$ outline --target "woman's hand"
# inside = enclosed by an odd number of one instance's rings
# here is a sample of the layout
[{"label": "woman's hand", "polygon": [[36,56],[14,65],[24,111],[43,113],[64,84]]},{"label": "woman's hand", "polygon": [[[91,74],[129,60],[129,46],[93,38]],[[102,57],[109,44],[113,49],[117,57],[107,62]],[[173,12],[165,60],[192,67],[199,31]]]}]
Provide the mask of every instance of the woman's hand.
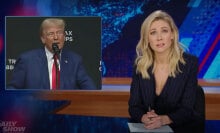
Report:
[{"label": "woman's hand", "polygon": [[161,124],[161,120],[160,116],[157,115],[154,110],[152,110],[143,115],[141,120],[144,125],[147,129],[151,129],[158,128],[162,126]]},{"label": "woman's hand", "polygon": [[172,123],[172,122],[168,116],[166,115],[157,115],[153,109],[152,111],[148,112],[142,116],[142,120],[141,118],[142,123],[144,123],[145,128],[150,129],[160,128],[161,126],[166,125]]},{"label": "woman's hand", "polygon": [[149,122],[143,126],[145,126],[145,128],[150,129],[160,128],[163,124],[162,125],[162,121],[161,116],[158,116],[151,118]]}]

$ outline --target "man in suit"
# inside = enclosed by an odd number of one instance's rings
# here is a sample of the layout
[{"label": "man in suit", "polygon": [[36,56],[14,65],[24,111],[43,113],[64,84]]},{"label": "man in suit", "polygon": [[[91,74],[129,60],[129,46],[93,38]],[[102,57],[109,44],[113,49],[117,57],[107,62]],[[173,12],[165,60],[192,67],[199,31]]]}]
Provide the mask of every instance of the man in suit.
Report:
[{"label": "man in suit", "polygon": [[[40,29],[40,36],[41,40],[44,45],[42,48],[29,51],[23,54],[17,59],[11,81],[9,82],[8,87],[10,89],[14,88],[17,89],[97,89],[92,80],[87,74],[83,65],[81,57],[75,53],[64,48],[65,36],[65,23],[63,19],[55,18],[46,18],[42,23]],[[56,79],[57,79],[56,83],[60,83],[54,88],[53,86],[54,82],[53,71],[53,66],[54,62],[56,65],[56,75],[57,73]],[[55,43],[57,47],[58,53],[52,47]],[[54,60],[55,52],[57,55],[58,59]]]}]

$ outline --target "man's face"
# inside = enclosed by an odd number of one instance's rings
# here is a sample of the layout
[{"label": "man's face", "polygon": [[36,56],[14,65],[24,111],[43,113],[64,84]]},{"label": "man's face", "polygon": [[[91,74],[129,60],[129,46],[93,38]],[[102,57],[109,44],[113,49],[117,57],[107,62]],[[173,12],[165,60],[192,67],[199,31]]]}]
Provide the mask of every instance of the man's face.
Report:
[{"label": "man's face", "polygon": [[61,49],[62,49],[64,45],[65,39],[65,32],[63,28],[62,27],[54,26],[56,25],[52,25],[48,27],[46,27],[43,31],[43,32],[41,36],[41,40],[44,45],[45,43],[45,45],[49,51],[53,52],[52,48],[52,44],[55,43],[57,43],[60,50]]}]

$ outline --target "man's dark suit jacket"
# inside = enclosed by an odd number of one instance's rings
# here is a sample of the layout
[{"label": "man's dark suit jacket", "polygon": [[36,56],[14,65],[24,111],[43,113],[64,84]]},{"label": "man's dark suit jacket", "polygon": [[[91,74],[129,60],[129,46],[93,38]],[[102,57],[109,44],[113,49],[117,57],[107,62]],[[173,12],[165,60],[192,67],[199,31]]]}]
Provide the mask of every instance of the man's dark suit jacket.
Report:
[{"label": "man's dark suit jacket", "polygon": [[[44,48],[40,48],[42,49],[38,49],[27,52],[23,54],[17,59],[13,73],[12,78],[8,86],[9,89],[15,88],[16,89],[50,89],[48,66],[46,54]],[[83,66],[81,57],[75,53],[67,50],[68,49],[63,49],[61,53],[60,75],[60,89],[97,89],[92,80],[87,74]]]},{"label": "man's dark suit jacket", "polygon": [[129,108],[129,112],[133,122],[141,122],[141,118],[148,110],[148,106],[155,110],[156,113],[160,115],[168,115],[173,122],[170,126],[176,131],[190,131],[191,125],[192,124],[197,112],[194,110],[197,85],[197,80],[198,62],[197,58],[191,55],[184,53],[183,57],[184,57],[186,64],[180,64],[180,69],[182,73],[177,74],[176,77],[168,77],[165,85],[160,95],[158,97],[155,92],[155,79],[152,70],[153,66],[152,65],[148,71],[150,75],[150,79],[143,79],[140,73],[136,74],[136,66],[134,69],[130,91]]}]

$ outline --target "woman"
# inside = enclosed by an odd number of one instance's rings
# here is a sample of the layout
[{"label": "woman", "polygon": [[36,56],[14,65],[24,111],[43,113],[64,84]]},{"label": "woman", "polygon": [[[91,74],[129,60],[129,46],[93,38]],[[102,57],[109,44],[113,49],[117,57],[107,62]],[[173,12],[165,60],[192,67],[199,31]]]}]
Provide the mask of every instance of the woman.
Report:
[{"label": "woman", "polygon": [[176,132],[193,132],[198,125],[197,123],[196,112],[194,108],[196,97],[196,90],[198,85],[197,80],[198,63],[197,58],[184,52],[178,40],[178,30],[171,16],[163,11],[159,10],[150,14],[144,21],[142,25],[140,39],[136,48],[137,57],[135,61],[135,64],[130,91],[129,108],[129,112],[132,119],[136,122],[142,122],[148,130],[158,128],[164,125],[169,125]]}]

